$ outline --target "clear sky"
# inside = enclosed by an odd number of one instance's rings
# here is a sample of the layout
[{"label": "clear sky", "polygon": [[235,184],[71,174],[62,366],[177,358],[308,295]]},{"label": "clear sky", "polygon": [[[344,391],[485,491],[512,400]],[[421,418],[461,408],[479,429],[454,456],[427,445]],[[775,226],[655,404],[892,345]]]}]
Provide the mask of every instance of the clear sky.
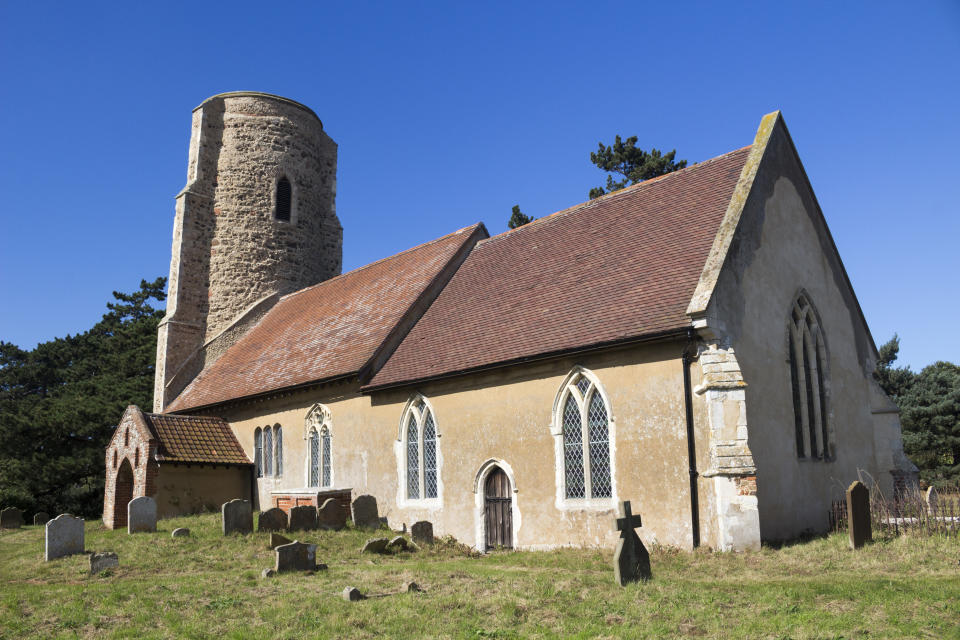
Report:
[{"label": "clear sky", "polygon": [[960,314],[960,124],[960,1],[923,2],[564,3],[166,2],[161,3],[3,2],[0,6],[0,338],[24,346],[87,329],[101,317],[112,290],[132,291],[140,281],[168,275],[175,195],[185,184],[191,110],[212,94],[237,90],[264,91],[290,97],[314,109],[339,147],[337,211],[344,229],[345,271],[481,220],[493,234],[504,230],[514,203],[536,218],[583,201],[605,176],[589,162],[589,152],[618,134],[640,136],[640,146],[678,150],[678,156],[695,163],[751,143],[762,114],[781,108],[878,345],[899,332],[902,362],[918,368],[940,358],[960,363],[960,345],[954,326]]}]

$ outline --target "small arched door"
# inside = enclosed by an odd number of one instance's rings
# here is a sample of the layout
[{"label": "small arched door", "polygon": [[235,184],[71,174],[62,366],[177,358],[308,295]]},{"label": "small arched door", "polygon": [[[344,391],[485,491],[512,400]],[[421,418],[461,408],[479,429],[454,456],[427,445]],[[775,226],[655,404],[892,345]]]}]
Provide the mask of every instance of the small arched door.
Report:
[{"label": "small arched door", "polygon": [[132,469],[128,459],[124,458],[116,475],[115,482],[113,525],[113,529],[119,529],[127,526],[127,508],[128,504],[133,498],[134,478]]},{"label": "small arched door", "polygon": [[485,514],[486,548],[512,548],[512,503],[510,482],[506,473],[500,467],[496,467],[488,474],[485,484]]}]

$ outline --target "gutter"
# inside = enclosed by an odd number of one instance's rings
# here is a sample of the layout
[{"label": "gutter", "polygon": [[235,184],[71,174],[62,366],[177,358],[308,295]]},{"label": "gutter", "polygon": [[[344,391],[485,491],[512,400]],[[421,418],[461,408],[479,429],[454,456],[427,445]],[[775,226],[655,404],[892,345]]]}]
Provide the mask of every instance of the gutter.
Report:
[{"label": "gutter", "polygon": [[700,532],[698,482],[699,473],[697,469],[692,394],[692,387],[690,371],[690,365],[697,359],[696,352],[696,341],[694,329],[690,328],[687,332],[688,341],[682,353],[682,360],[685,410],[687,440],[691,513],[691,525],[693,544],[693,548],[700,547]]}]

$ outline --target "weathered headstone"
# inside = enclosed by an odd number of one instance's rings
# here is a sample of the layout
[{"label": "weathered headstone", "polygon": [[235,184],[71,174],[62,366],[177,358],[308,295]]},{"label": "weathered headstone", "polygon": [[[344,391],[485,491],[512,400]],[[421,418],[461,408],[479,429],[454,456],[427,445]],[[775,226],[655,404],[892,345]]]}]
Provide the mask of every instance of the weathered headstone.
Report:
[{"label": "weathered headstone", "polygon": [[630,501],[624,501],[620,508],[620,517],[615,520],[615,529],[621,532],[616,547],[614,557],[614,565],[615,581],[622,586],[630,582],[649,580],[652,576],[649,554],[634,529],[642,526],[640,515],[632,515]]},{"label": "weathered headstone", "polygon": [[317,511],[316,507],[309,505],[303,505],[294,507],[290,509],[289,526],[288,531],[308,531],[317,529]]},{"label": "weathered headstone", "polygon": [[257,531],[281,531],[287,529],[288,521],[286,512],[279,508],[273,508],[259,512]]},{"label": "weathered headstone", "polygon": [[127,510],[128,534],[139,532],[155,532],[157,520],[157,505],[155,500],[148,496],[141,496],[130,501],[127,506]]},{"label": "weathered headstone", "polygon": [[22,527],[23,523],[23,514],[17,507],[8,507],[0,511],[0,528],[11,529],[18,529]]},{"label": "weathered headstone", "polygon": [[279,546],[274,549],[275,553],[275,571],[279,573],[293,571],[312,571],[317,568],[316,557],[316,545],[300,543],[298,540],[292,543]]},{"label": "weathered headstone", "polygon": [[418,521],[411,526],[411,536],[414,542],[424,544],[433,544],[434,539],[433,532],[433,526],[431,522],[427,521]]},{"label": "weathered headstone", "polygon": [[119,563],[117,554],[112,552],[107,552],[97,553],[95,552],[89,555],[90,567],[90,574],[94,575],[98,574],[107,569],[117,567]]},{"label": "weathered headstone", "polygon": [[402,588],[403,592],[412,593],[419,592],[423,592],[424,590],[419,584],[413,581],[408,581],[410,582],[405,582]]},{"label": "weathered headstone", "polygon": [[376,498],[370,495],[362,495],[354,499],[351,505],[351,515],[355,527],[363,527],[377,529],[380,525],[380,519],[378,514]]},{"label": "weathered headstone", "polygon": [[269,548],[272,550],[279,546],[289,544],[294,541],[274,532],[270,536]]},{"label": "weathered headstone", "polygon": [[44,559],[48,561],[65,556],[84,553],[84,520],[66,514],[62,514],[47,522],[45,526],[45,548]]},{"label": "weathered headstone", "polygon": [[410,543],[402,536],[396,536],[390,540],[387,545],[387,550],[395,552],[402,551],[412,550]]},{"label": "weathered headstone", "polygon": [[871,519],[870,512],[869,491],[865,485],[858,480],[853,482],[847,490],[846,497],[849,528],[849,538],[851,550],[861,548],[866,542],[872,541]]},{"label": "weathered headstone", "polygon": [[343,590],[342,595],[343,599],[349,601],[357,601],[362,600],[367,598],[356,588],[348,586]]},{"label": "weathered headstone", "polygon": [[33,520],[33,525],[44,525],[50,520],[49,515],[45,512],[40,512],[35,514]]},{"label": "weathered headstone", "polygon": [[927,507],[928,514],[933,515],[937,513],[939,505],[939,498],[936,490],[932,485],[925,491],[924,497]]},{"label": "weathered headstone", "polygon": [[335,499],[329,497],[318,510],[318,525],[320,529],[337,530],[343,529],[346,523],[346,514],[340,503]]},{"label": "weathered headstone", "polygon": [[367,540],[361,549],[361,553],[384,553],[389,543],[388,538],[373,538]]},{"label": "weathered headstone", "polygon": [[191,532],[189,528],[177,528],[172,531],[171,536],[172,538],[185,537],[190,537]]},{"label": "weathered headstone", "polygon": [[252,533],[253,529],[252,511],[250,502],[246,500],[234,499],[222,505],[222,531],[224,536],[236,532],[245,534]]}]

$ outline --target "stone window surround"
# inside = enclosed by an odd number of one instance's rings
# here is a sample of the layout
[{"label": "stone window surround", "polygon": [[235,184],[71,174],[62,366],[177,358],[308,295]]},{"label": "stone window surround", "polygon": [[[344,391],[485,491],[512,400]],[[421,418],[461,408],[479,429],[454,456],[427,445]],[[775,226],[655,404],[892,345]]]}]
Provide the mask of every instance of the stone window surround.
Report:
[{"label": "stone window surround", "polygon": [[[612,406],[598,377],[591,370],[576,364],[563,380],[555,396],[552,412],[550,432],[554,439],[555,461],[555,484],[556,488],[555,505],[557,509],[565,511],[577,510],[604,511],[616,508],[618,497],[616,466],[616,422]],[[564,461],[563,422],[564,406],[571,387],[575,386],[574,381],[581,376],[587,378],[600,395],[606,407],[608,423],[608,445],[611,487],[611,496],[607,498],[567,498]],[[589,457],[588,449],[584,449],[584,472],[586,477]],[[588,433],[588,426],[585,422],[582,426],[584,433]]]},{"label": "stone window surround", "polygon": [[[297,181],[293,173],[285,168],[279,168],[273,176],[271,183],[271,219],[275,224],[297,226],[298,222],[298,190]],[[285,176],[290,185],[290,220],[280,220],[277,216],[277,194],[279,181]]]},{"label": "stone window surround", "polygon": [[[412,507],[442,508],[443,504],[443,489],[444,485],[442,477],[443,459],[441,443],[441,433],[438,416],[434,408],[427,398],[420,393],[415,393],[408,401],[401,415],[398,427],[398,435],[395,444],[398,477],[397,498],[399,508]],[[424,470],[423,443],[423,422],[422,417],[428,412],[432,415],[435,432],[437,487],[437,494],[435,498],[408,498],[407,493],[407,425],[411,412],[416,412],[418,420],[419,455],[421,478]],[[414,408],[418,403],[422,403],[425,411],[419,411]],[[421,486],[421,497],[425,494]]]},{"label": "stone window surround", "polygon": [[[304,486],[309,489],[320,488],[330,488],[335,486],[335,466],[333,462],[333,450],[334,431],[331,411],[328,407],[320,403],[315,403],[310,409],[305,417],[303,438],[306,443],[305,449]],[[316,485],[312,485],[310,481],[311,463],[310,437],[313,432],[317,434],[319,454],[320,458],[317,465],[318,471],[318,481]],[[322,436],[325,432],[329,435],[331,444],[329,460],[326,461],[330,469],[330,485],[323,485],[323,453]]]},{"label": "stone window surround", "polygon": [[[792,400],[794,415],[800,432],[796,434],[795,449],[798,462],[832,462],[836,460],[836,444],[831,402],[831,387],[829,350],[819,313],[807,291],[800,287],[793,297],[787,315],[785,348],[787,368],[787,382]],[[817,397],[814,401],[816,417],[816,435],[819,445],[813,455],[807,455],[811,450],[809,404],[803,403],[798,407],[798,394],[805,399],[807,390],[799,390],[797,386],[806,380],[806,376],[814,370],[808,359],[810,354],[803,354],[801,371],[790,356],[798,347],[796,340],[800,340],[801,348],[803,333],[810,333],[815,356],[819,356],[821,372],[818,368]],[[797,328],[794,313],[799,309],[803,314],[801,321],[805,326]],[[794,375],[803,374],[803,381],[795,380]],[[824,385],[821,390],[820,379]]]}]

